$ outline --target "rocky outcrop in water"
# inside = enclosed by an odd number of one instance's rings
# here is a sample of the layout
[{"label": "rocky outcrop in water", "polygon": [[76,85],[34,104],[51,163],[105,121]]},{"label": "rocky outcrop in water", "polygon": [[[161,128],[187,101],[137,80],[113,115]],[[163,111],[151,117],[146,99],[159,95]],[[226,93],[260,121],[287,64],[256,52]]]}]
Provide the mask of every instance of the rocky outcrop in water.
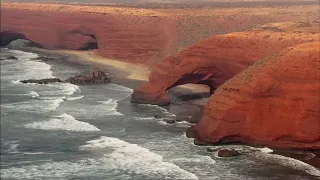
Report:
[{"label": "rocky outcrop in water", "polygon": [[195,142],[218,143],[220,144],[238,142],[242,143],[266,145],[270,147],[307,149],[320,149],[320,80],[320,71],[319,42],[310,42],[287,48],[279,52],[275,53],[271,56],[257,62],[219,87],[210,98],[205,108],[203,118],[194,126],[189,131],[195,138]]},{"label": "rocky outcrop in water", "polygon": [[55,59],[55,58],[44,56],[40,56],[32,59],[33,60],[39,60],[45,62],[50,61],[54,61]]},{"label": "rocky outcrop in water", "polygon": [[58,82],[62,82],[63,81],[57,78],[48,78],[46,79],[42,79],[38,80],[32,79],[26,80],[22,80],[19,82],[26,83],[31,83],[42,84],[46,84]]},{"label": "rocky outcrop in water", "polygon": [[226,149],[222,149],[218,151],[218,156],[221,157],[231,157],[239,155],[239,152],[233,149],[230,150]]},{"label": "rocky outcrop in water", "polygon": [[37,80],[33,79],[26,80],[22,80],[19,82],[26,83],[47,84],[51,83],[62,82],[66,82],[79,85],[85,85],[102,84],[106,84],[111,82],[111,78],[106,75],[103,71],[98,70],[94,70],[84,75],[78,75],[70,78],[64,81],[60,79],[56,78],[50,78]]},{"label": "rocky outcrop in water", "polygon": [[0,59],[3,60],[8,60],[6,59],[13,60],[17,60],[18,58],[14,56],[8,56],[10,57],[2,58]]},{"label": "rocky outcrop in water", "polygon": [[84,84],[88,85],[93,84],[104,84],[109,83],[111,82],[111,78],[106,75],[103,71],[98,70],[94,70],[84,75],[78,75],[70,78],[65,81],[74,84]]}]

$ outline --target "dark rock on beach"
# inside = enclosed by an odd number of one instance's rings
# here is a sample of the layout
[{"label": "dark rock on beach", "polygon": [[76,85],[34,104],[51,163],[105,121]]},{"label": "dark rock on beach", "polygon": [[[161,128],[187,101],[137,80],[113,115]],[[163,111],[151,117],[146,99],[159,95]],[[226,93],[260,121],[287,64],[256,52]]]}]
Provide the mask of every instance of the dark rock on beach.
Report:
[{"label": "dark rock on beach", "polygon": [[194,144],[200,146],[205,146],[210,144],[206,142],[197,138],[194,138]]},{"label": "dark rock on beach", "polygon": [[40,60],[46,62],[47,61],[51,61],[56,60],[54,58],[45,56],[39,56],[41,57],[33,58],[33,60]]},{"label": "dark rock on beach", "polygon": [[10,57],[2,58],[0,59],[3,60],[10,59],[13,60],[17,60],[18,58],[14,56],[8,56]]},{"label": "dark rock on beach", "polygon": [[155,113],[154,118],[158,119],[162,118],[160,115],[156,114]]},{"label": "dark rock on beach", "polygon": [[31,83],[42,84],[46,84],[58,82],[62,82],[60,79],[56,78],[49,78],[47,79],[42,79],[38,80],[32,79],[26,80],[22,80],[19,82],[26,83]]},{"label": "dark rock on beach", "polygon": [[186,137],[191,138],[195,138],[195,134],[192,127],[191,127],[187,129],[186,133]]},{"label": "dark rock on beach", "polygon": [[109,83],[111,82],[111,78],[106,75],[103,71],[98,70],[94,70],[84,75],[78,75],[70,78],[65,81],[74,84],[104,84]]},{"label": "dark rock on beach", "polygon": [[70,78],[65,81],[62,80],[58,78],[52,78],[36,80],[34,79],[24,80],[19,81],[23,83],[28,83],[45,84],[59,82],[68,82],[74,84],[103,84],[110,83],[110,77],[107,77],[107,76],[104,72],[95,70],[88,73],[89,74],[82,75],[78,75]]},{"label": "dark rock on beach", "polygon": [[239,152],[233,149],[229,150],[227,149],[223,149],[218,151],[218,156],[221,157],[231,157],[239,155]]},{"label": "dark rock on beach", "polygon": [[165,119],[164,121],[168,124],[173,124],[177,122],[173,119]]}]

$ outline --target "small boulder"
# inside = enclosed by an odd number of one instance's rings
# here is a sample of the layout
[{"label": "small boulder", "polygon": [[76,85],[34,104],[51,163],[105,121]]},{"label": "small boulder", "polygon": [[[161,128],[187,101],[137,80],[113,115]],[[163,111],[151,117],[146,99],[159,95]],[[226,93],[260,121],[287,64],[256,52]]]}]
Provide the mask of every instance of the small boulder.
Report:
[{"label": "small boulder", "polygon": [[194,144],[200,146],[205,146],[209,144],[209,143],[206,142],[197,138],[194,138]]},{"label": "small boulder", "polygon": [[160,115],[156,114],[155,113],[154,118],[158,119],[162,118]]},{"label": "small boulder", "polygon": [[227,149],[223,149],[218,151],[218,156],[221,157],[231,157],[239,155],[239,152],[233,149],[229,150]]}]

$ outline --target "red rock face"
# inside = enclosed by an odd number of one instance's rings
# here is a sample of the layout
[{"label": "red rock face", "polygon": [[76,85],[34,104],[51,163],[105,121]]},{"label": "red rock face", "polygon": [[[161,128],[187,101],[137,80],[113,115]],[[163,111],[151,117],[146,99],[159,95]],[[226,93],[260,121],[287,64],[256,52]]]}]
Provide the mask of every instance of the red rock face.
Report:
[{"label": "red rock face", "polygon": [[219,87],[210,98],[206,106],[202,120],[196,125],[192,129],[195,134],[196,139],[210,143],[241,142],[255,144],[261,144],[273,147],[290,148],[315,149],[320,149],[320,71],[319,42],[307,43],[287,48],[263,60],[257,62]]},{"label": "red rock face", "polygon": [[222,34],[243,30],[258,25],[264,24],[270,22],[295,21],[302,21],[317,18],[318,6],[298,6],[267,8],[263,8],[263,11],[268,11],[268,13],[262,13],[260,8],[216,9],[196,9],[188,10],[176,9],[164,10],[160,9],[118,8],[95,6],[64,5],[16,3],[1,3],[1,43],[5,44],[18,37],[24,37],[45,48],[50,49],[69,49],[73,50],[86,49],[90,49],[90,45],[98,45],[98,54],[108,58],[115,59],[152,66],[173,53],[188,46],[213,35]]},{"label": "red rock face", "polygon": [[162,105],[167,105],[170,101],[166,94],[167,90],[178,85],[190,83],[208,85],[213,93],[215,89],[256,61],[266,57],[289,46],[317,40],[318,35],[311,33],[300,33],[296,35],[291,32],[273,32],[280,30],[264,30],[272,27],[265,26],[255,31],[235,33],[213,37],[198,43],[186,49],[175,55],[168,57],[158,64],[149,77],[149,82],[144,83],[133,92],[131,102],[138,103],[144,103]]},{"label": "red rock face", "polygon": [[[154,56],[158,56],[161,51],[166,51],[165,46],[170,41],[169,37],[165,35],[163,27],[168,26],[170,21],[163,22],[160,18],[156,20],[151,17],[142,17],[134,22],[132,16],[131,18],[119,16],[81,13],[58,12],[52,11],[47,12],[43,11],[31,11],[19,10],[1,9],[3,21],[1,23],[1,33],[4,38],[7,32],[15,32],[36,43],[47,49],[65,49],[76,50],[87,49],[88,44],[93,43],[97,43],[98,49],[98,53],[103,56],[114,59],[131,60],[139,62],[139,59],[150,59]],[[138,26],[139,23],[145,24],[142,27]]]}]

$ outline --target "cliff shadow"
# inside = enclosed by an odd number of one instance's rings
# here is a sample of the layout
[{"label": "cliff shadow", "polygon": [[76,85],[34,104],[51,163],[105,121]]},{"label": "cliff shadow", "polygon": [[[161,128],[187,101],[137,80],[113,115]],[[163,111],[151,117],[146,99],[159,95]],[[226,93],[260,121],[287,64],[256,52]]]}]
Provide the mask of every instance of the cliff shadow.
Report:
[{"label": "cliff shadow", "polygon": [[83,46],[78,49],[80,50],[90,50],[97,49],[99,48],[97,38],[96,39],[95,35],[85,35],[91,37],[92,41],[90,42],[86,42],[88,43],[81,45]]},{"label": "cliff shadow", "polygon": [[176,98],[181,100],[182,101],[190,101],[200,99],[207,98],[211,96],[210,92],[209,91],[207,92],[192,92],[189,94],[185,94],[177,96],[176,97]]}]

